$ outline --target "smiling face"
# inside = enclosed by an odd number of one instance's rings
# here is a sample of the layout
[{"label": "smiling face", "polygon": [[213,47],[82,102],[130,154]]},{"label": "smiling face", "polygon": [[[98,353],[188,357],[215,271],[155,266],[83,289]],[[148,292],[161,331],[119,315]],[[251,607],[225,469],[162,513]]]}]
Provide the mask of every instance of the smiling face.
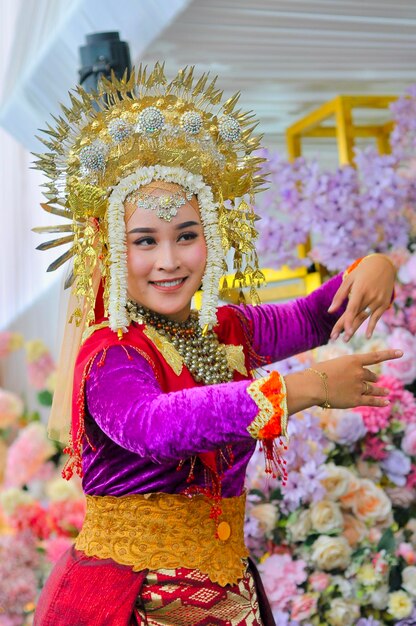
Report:
[{"label": "smiling face", "polygon": [[[197,210],[188,201],[180,207],[170,221],[160,218],[155,210],[139,207],[131,209],[126,201],[127,262],[128,272],[128,294],[130,298],[149,309],[176,321],[184,321],[188,317],[191,306],[191,299],[200,286],[205,269],[207,257],[207,250],[201,221]],[[163,192],[157,189],[151,189],[152,196],[161,196]]]}]

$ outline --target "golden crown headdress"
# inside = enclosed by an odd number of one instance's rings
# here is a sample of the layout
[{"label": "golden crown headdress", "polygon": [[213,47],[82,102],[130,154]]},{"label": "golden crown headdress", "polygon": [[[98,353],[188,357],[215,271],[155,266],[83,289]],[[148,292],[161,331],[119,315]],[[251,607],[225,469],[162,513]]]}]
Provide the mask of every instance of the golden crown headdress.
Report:
[{"label": "golden crown headdress", "polygon": [[[252,301],[256,299],[255,285],[262,282],[263,276],[259,270],[253,242],[256,237],[252,205],[255,193],[263,187],[264,179],[260,174],[262,158],[253,154],[260,144],[260,137],[252,134],[256,124],[251,113],[236,109],[239,93],[222,103],[222,91],[216,88],[216,78],[209,82],[209,74],[204,74],[196,81],[193,67],[180,70],[171,83],[166,80],[163,65],[157,63],[150,73],[142,66],[129,77],[102,79],[97,92],[88,93],[79,86],[70,95],[72,108],[61,105],[64,116],[54,117],[55,126],[43,131],[49,137],[40,139],[48,149],[48,153],[36,155],[35,167],[43,171],[49,180],[44,185],[47,202],[41,205],[45,210],[71,220],[71,225],[36,228],[37,232],[54,232],[69,233],[58,239],[41,244],[38,248],[43,250],[66,244],[71,247],[48,267],[48,271],[54,270],[74,256],[73,270],[65,286],[73,284],[74,292],[83,299],[87,308],[86,323],[94,322],[93,270],[98,266],[104,279],[104,302],[113,330],[124,331],[129,322],[125,307],[126,298],[125,235],[123,203],[128,195],[154,180],[176,183],[197,196],[208,249],[207,269],[203,281],[203,303],[200,315],[200,325],[211,327],[215,324],[219,279],[227,267],[223,261],[229,249],[234,249],[234,286],[249,287]],[[75,310],[75,320],[81,319],[85,311]]]}]

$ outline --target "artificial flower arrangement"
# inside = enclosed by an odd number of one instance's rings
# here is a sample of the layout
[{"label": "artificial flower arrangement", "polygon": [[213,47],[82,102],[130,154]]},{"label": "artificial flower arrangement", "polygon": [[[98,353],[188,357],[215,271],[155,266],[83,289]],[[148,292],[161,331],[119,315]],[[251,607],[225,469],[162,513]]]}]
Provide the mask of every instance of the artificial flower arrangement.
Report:
[{"label": "artificial flower arrangement", "polygon": [[[81,528],[85,512],[85,504],[79,481],[66,482],[61,479],[62,450],[48,439],[45,426],[41,423],[39,413],[29,411],[20,396],[0,388],[0,626],[30,626],[38,593],[53,564],[72,543]],[[23,337],[15,333],[1,332],[0,337],[0,357],[5,358],[13,351],[25,347],[28,379],[32,387],[37,390],[39,404],[49,406],[52,402],[55,366],[48,348],[39,340],[24,342]]]},{"label": "artificial flower arrangement", "polygon": [[386,624],[409,626],[416,624],[416,399],[413,394],[416,375],[416,340],[413,326],[416,309],[416,255],[405,251],[395,253],[397,263],[401,262],[395,305],[385,315],[373,339],[367,341],[362,331],[348,345],[341,340],[277,366],[279,371],[307,367],[318,361],[354,352],[364,352],[394,346],[404,349],[405,355],[402,360],[383,364],[378,372],[381,384],[390,390],[390,405],[384,408],[362,407],[347,411],[315,409],[292,416],[289,421],[290,446],[286,454],[288,483],[283,487],[265,478],[262,472],[260,452],[250,463],[248,475],[249,495],[246,522],[247,541],[253,555],[257,560],[278,626],[379,626]]},{"label": "artificial flower arrangement", "polygon": [[[407,247],[409,238],[414,241],[416,237],[416,214],[415,210],[416,194],[416,132],[414,122],[416,111],[416,85],[412,85],[406,93],[390,106],[394,125],[390,140],[392,150],[390,155],[380,155],[375,149],[355,150],[355,166],[342,166],[333,171],[323,170],[316,161],[299,157],[292,163],[277,154],[263,150],[259,156],[265,157],[270,182],[268,190],[260,194],[256,202],[256,210],[263,218],[258,222],[259,236],[257,247],[262,266],[275,268],[285,264],[294,267],[313,262],[323,264],[330,272],[347,267],[355,260],[372,251],[383,252]],[[312,244],[306,258],[299,260],[296,245],[305,243],[309,236]]]}]

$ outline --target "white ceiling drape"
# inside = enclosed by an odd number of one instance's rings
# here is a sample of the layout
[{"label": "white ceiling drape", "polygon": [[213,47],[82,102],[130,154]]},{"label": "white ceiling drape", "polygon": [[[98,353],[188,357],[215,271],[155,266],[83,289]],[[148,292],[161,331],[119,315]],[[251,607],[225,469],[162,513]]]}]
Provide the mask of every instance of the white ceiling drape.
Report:
[{"label": "white ceiling drape", "polygon": [[[56,220],[38,207],[43,198],[40,189],[41,177],[39,172],[30,169],[33,158],[29,151],[42,152],[45,148],[34,138],[39,127],[43,127],[51,113],[59,113],[58,103],[66,100],[68,91],[78,81],[78,48],[85,43],[86,33],[120,30],[122,39],[129,42],[133,60],[190,1],[186,0],[85,0],[1,0],[0,41],[0,126],[0,202],[1,220],[0,237],[0,329],[5,328],[18,318],[21,325],[29,324],[23,314],[56,282],[61,282],[60,272],[46,273],[47,267],[60,251],[36,252],[35,247],[46,238],[31,232],[31,228],[52,223]],[[50,319],[39,319],[37,334],[44,335],[57,315],[58,301],[57,292],[50,296]]]}]

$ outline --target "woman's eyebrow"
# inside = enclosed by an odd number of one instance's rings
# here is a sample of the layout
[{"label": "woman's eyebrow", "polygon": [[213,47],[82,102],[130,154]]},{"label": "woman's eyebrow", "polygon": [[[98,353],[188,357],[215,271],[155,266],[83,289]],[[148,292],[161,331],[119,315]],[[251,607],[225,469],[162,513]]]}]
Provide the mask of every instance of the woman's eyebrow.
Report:
[{"label": "woman's eyebrow", "polygon": [[176,230],[181,230],[179,229],[187,228],[193,226],[198,226],[202,225],[198,222],[194,221],[187,221],[176,226]]},{"label": "woman's eyebrow", "polygon": [[137,233],[153,233],[157,232],[157,230],[153,228],[136,228],[129,231],[128,230],[128,234]]},{"label": "woman's eyebrow", "polygon": [[[145,227],[139,228],[140,227],[133,229],[130,231],[128,231],[128,234],[139,233],[153,233],[157,232],[157,229]],[[198,222],[194,221],[187,221],[176,226],[175,229],[178,230],[186,228],[193,226],[198,226],[202,225]]]}]

